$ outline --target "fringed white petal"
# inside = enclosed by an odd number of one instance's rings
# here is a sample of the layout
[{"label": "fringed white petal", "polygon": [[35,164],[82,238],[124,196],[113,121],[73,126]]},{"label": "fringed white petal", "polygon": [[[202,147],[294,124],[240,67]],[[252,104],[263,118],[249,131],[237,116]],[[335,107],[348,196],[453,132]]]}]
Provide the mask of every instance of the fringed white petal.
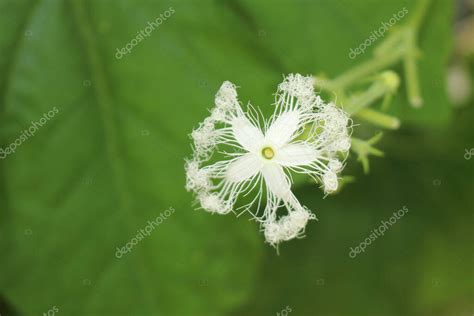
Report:
[{"label": "fringed white petal", "polygon": [[339,172],[343,169],[343,165],[339,160],[335,159],[331,159],[329,162],[328,166],[334,173],[338,173]]},{"label": "fringed white petal", "polygon": [[278,150],[275,159],[280,165],[287,167],[291,167],[305,165],[309,165],[317,159],[318,155],[318,151],[308,144],[304,143],[295,143],[293,144],[289,144],[284,146]]},{"label": "fringed white petal", "polygon": [[309,220],[316,219],[316,216],[308,211],[308,210],[302,207],[294,211],[291,211],[288,215],[284,216],[277,221],[269,222],[264,225],[264,232],[266,241],[273,246],[277,245],[281,242],[290,240],[294,238],[298,238],[303,237],[304,232],[307,224]]},{"label": "fringed white petal", "polygon": [[275,163],[266,163],[262,169],[262,173],[266,184],[268,189],[277,197],[285,201],[289,199],[291,192],[291,186],[290,182],[288,178],[285,174],[282,167]]},{"label": "fringed white petal", "polygon": [[233,111],[237,108],[240,107],[239,103],[237,99],[237,93],[235,85],[228,81],[225,81],[221,86],[215,97],[215,102],[216,108],[222,111]]},{"label": "fringed white petal", "polygon": [[290,74],[285,77],[283,82],[278,87],[277,98],[276,103],[279,108],[293,109],[298,108],[303,111],[310,111],[314,108],[316,108],[323,104],[322,100],[314,92],[314,85],[315,81],[313,77],[309,76],[303,76],[299,74]]},{"label": "fringed white petal", "polygon": [[198,195],[199,201],[203,209],[211,213],[225,214],[229,213],[232,209],[230,204],[222,200],[218,195],[219,194],[205,192]]},{"label": "fringed white petal", "polygon": [[259,148],[263,141],[264,137],[262,133],[259,128],[253,125],[246,117],[241,116],[233,119],[232,124],[232,128],[233,134],[238,143],[246,150],[250,152],[258,152]]},{"label": "fringed white petal", "polygon": [[235,159],[229,166],[226,173],[225,177],[227,181],[234,182],[239,182],[244,181],[254,176],[262,170],[263,164],[262,160],[256,155],[252,153],[247,153]]},{"label": "fringed white petal", "polygon": [[208,173],[205,169],[199,169],[199,164],[196,160],[186,161],[185,169],[186,171],[186,189],[189,191],[193,191],[197,192],[206,191],[210,190],[212,186],[212,182]]},{"label": "fringed white petal", "polygon": [[268,142],[278,147],[280,147],[286,144],[292,140],[295,134],[300,126],[300,115],[298,111],[288,111],[280,114],[273,122],[266,132],[265,139]]},{"label": "fringed white petal", "polygon": [[323,175],[323,184],[324,190],[326,193],[330,193],[336,191],[338,187],[338,181],[336,173],[330,170]]}]

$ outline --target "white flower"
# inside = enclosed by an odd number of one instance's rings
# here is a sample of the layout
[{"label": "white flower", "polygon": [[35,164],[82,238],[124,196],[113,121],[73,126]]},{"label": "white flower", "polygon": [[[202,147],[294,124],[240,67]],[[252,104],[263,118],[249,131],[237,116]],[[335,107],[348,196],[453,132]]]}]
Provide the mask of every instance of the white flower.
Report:
[{"label": "white flower", "polygon": [[[230,82],[223,83],[215,98],[215,108],[211,110],[211,116],[207,118],[191,134],[194,144],[194,154],[192,159],[186,163],[187,189],[196,193],[201,207],[209,212],[223,214],[233,211],[249,211],[262,224],[267,242],[274,245],[282,241],[301,236],[308,220],[316,218],[297,199],[291,191],[291,173],[300,173],[307,174],[322,185],[327,194],[337,189],[337,172],[341,171],[343,164],[337,158],[346,154],[350,147],[348,127],[350,121],[346,113],[339,109],[332,103],[326,104],[313,91],[314,78],[297,75],[288,75],[279,86],[277,91],[274,114],[268,120],[264,120],[250,104],[245,112],[238,103],[236,87]],[[252,192],[257,192],[247,203],[235,209],[237,198],[247,196]],[[289,214],[277,219],[277,210],[281,207],[285,207]]]}]

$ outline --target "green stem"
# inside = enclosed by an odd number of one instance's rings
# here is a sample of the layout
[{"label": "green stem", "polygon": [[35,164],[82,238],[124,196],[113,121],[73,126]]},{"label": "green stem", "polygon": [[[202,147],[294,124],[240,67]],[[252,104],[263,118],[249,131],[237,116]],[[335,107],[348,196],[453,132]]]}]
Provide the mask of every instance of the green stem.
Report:
[{"label": "green stem", "polygon": [[400,60],[403,55],[403,50],[399,49],[386,56],[381,56],[365,62],[361,64],[356,66],[345,73],[334,79],[331,83],[331,85],[336,87],[339,89],[344,89],[348,86],[364,77],[368,76],[378,71],[385,69],[390,66],[396,63]]},{"label": "green stem", "polygon": [[367,108],[358,111],[355,116],[359,118],[367,121],[373,124],[386,129],[398,129],[400,125],[400,122],[398,118]]},{"label": "green stem", "polygon": [[[407,53],[411,54],[410,50],[413,48],[412,41],[416,41],[416,35],[425,16],[431,2],[431,0],[419,0],[414,13],[406,26],[397,30],[392,35],[381,42],[379,46],[386,55],[382,54],[375,57],[358,65],[337,77],[333,80],[327,80],[322,82],[323,87],[321,88],[328,90],[343,90],[355,82],[362,78],[389,67],[400,61]],[[395,46],[391,44],[398,42],[400,46],[391,52],[385,48]],[[413,37],[410,35],[403,40],[403,33],[408,34],[413,34]],[[408,68],[412,71],[413,69],[410,60]],[[415,73],[412,77],[417,77]]]},{"label": "green stem", "polygon": [[358,112],[362,109],[368,106],[378,99],[382,97],[387,93],[387,89],[384,85],[379,83],[375,83],[367,90],[361,94],[356,96],[349,99],[345,107],[345,111],[349,114],[352,115]]},{"label": "green stem", "polygon": [[374,48],[374,55],[375,57],[379,57],[388,54],[395,49],[401,45],[404,45],[402,44],[403,38],[403,33],[399,27],[396,31],[388,35],[388,37],[384,39],[381,43]]},{"label": "green stem", "polygon": [[395,72],[391,71],[385,71],[379,75],[374,83],[364,92],[349,99],[346,105],[346,111],[350,114],[354,114],[367,107],[371,104],[378,99],[391,94],[395,93],[399,85],[399,77]]},{"label": "green stem", "polygon": [[421,96],[420,89],[419,81],[418,68],[416,63],[417,51],[415,40],[415,36],[414,31],[410,31],[407,35],[407,45],[409,48],[409,50],[405,56],[403,61],[406,78],[406,85],[408,97],[410,104],[415,107],[419,107],[423,104],[423,100]]},{"label": "green stem", "polygon": [[407,50],[403,62],[406,75],[406,85],[408,97],[410,104],[415,107],[421,107],[423,103],[423,100],[421,96],[418,71],[416,60],[418,53],[417,43],[418,39],[418,34],[423,20],[431,3],[431,0],[419,0],[408,26],[406,33],[406,44]]},{"label": "green stem", "polygon": [[431,3],[431,0],[418,0],[417,5],[414,10],[414,13],[411,18],[409,22],[409,24],[414,30],[418,31]]}]

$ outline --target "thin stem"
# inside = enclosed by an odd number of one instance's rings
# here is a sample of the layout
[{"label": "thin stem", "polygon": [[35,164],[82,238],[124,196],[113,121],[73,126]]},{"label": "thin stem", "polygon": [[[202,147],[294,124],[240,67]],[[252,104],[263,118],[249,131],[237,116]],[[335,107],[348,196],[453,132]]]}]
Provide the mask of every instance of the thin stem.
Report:
[{"label": "thin stem", "polygon": [[392,33],[386,38],[378,45],[374,48],[374,56],[379,57],[391,52],[391,51],[404,44],[402,43],[403,39],[404,33],[401,28],[397,28],[395,32]]},{"label": "thin stem", "polygon": [[419,31],[422,22],[426,14],[431,3],[431,0],[418,0],[417,5],[415,8],[415,11],[411,18],[409,22],[409,24],[414,30]]},{"label": "thin stem", "polygon": [[355,116],[359,118],[367,121],[373,124],[386,129],[398,129],[400,125],[400,122],[398,118],[367,108],[365,108],[356,113]]},{"label": "thin stem", "polygon": [[361,94],[356,96],[349,99],[346,105],[345,109],[350,115],[354,114],[358,112],[362,109],[373,103],[376,100],[382,97],[387,93],[387,89],[383,86],[377,83]]},{"label": "thin stem", "polygon": [[[416,35],[431,3],[431,0],[419,0],[414,13],[406,26],[399,29],[391,36],[384,40],[379,46],[381,50],[377,51],[385,53],[377,56],[356,66],[332,80],[324,82],[326,89],[332,89],[343,90],[360,79],[376,72],[385,69],[401,60],[406,54],[410,54],[413,47],[412,43],[417,41]],[[399,47],[390,53],[387,48],[400,40]],[[414,70],[411,63],[415,61],[410,61],[408,67],[410,72]],[[416,72],[412,77],[417,79]]]},{"label": "thin stem", "polygon": [[419,0],[414,14],[409,22],[409,27],[406,33],[406,43],[407,51],[403,61],[405,73],[406,73],[406,85],[408,97],[410,104],[415,107],[421,107],[423,103],[423,99],[421,96],[418,71],[416,60],[418,52],[417,44],[419,30],[422,22],[431,3],[431,0]]},{"label": "thin stem", "polygon": [[386,71],[379,75],[379,76],[375,82],[364,92],[349,99],[346,105],[346,111],[350,114],[354,114],[367,107],[371,104],[376,100],[390,94],[394,93],[397,89],[399,85],[399,78],[397,74],[392,71]]},{"label": "thin stem", "polygon": [[406,77],[406,85],[408,97],[410,104],[415,107],[421,107],[423,103],[423,100],[421,96],[420,89],[419,81],[418,68],[416,62],[416,56],[417,52],[416,50],[414,38],[415,36],[413,32],[409,32],[407,36],[408,45],[410,48],[403,60]]},{"label": "thin stem", "polygon": [[403,50],[399,49],[388,55],[379,57],[362,63],[362,64],[356,66],[340,76],[333,80],[331,84],[339,89],[343,89],[362,78],[384,69],[396,63],[400,60],[403,55]]}]

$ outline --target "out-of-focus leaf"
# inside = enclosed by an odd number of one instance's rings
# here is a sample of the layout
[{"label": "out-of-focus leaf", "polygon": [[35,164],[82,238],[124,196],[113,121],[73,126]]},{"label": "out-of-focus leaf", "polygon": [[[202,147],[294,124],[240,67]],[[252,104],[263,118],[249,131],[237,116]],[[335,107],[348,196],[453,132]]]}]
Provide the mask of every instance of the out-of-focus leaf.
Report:
[{"label": "out-of-focus leaf", "polygon": [[[56,306],[66,315],[120,314],[147,315],[222,315],[247,302],[261,302],[247,314],[262,315],[259,311],[277,312],[289,303],[297,309],[313,315],[313,310],[330,311],[329,306],[315,306],[306,296],[314,291],[314,277],[340,284],[325,295],[328,302],[344,284],[367,283],[367,291],[345,291],[350,300],[339,310],[346,311],[367,296],[388,300],[383,283],[351,276],[345,261],[339,257],[338,249],[346,249],[346,242],[360,236],[360,229],[370,227],[366,218],[356,212],[370,209],[365,204],[343,203],[356,195],[341,194],[326,200],[330,203],[337,199],[345,212],[326,213],[315,228],[310,227],[303,247],[275,258],[274,250],[268,247],[263,277],[257,278],[263,241],[256,226],[243,218],[221,217],[192,211],[191,196],[184,191],[183,159],[191,153],[187,134],[205,117],[221,82],[228,79],[238,85],[241,100],[271,111],[272,95],[283,74],[294,72],[309,74],[323,72],[335,76],[368,56],[369,52],[354,61],[348,58],[349,49],[358,46],[376,28],[404,6],[412,8],[412,1],[392,0],[381,5],[376,0],[312,1],[196,1],[186,0],[169,2],[120,0],[61,1],[57,0],[18,1],[0,0],[0,62],[1,146],[7,146],[35,121],[56,106],[60,112],[0,164],[2,177],[0,239],[1,263],[0,292],[20,315],[36,315]],[[420,63],[426,107],[420,110],[410,109],[402,92],[393,107],[402,113],[402,119],[430,124],[446,120],[449,113],[444,101],[442,78],[448,47],[450,2],[439,0],[434,2],[421,38],[424,55]],[[114,258],[116,247],[122,246],[150,221],[171,206],[177,211],[122,259]],[[118,60],[114,54],[172,5],[175,12],[127,55]],[[297,192],[308,206],[320,213],[318,189]],[[342,237],[335,234],[339,224],[360,219],[364,225]],[[318,266],[322,244],[335,245],[326,250],[327,266]],[[399,196],[385,210],[398,206],[403,196]],[[404,299],[396,298],[390,303],[403,305]],[[378,160],[374,173],[384,171]],[[252,289],[258,285],[263,291],[254,295]],[[358,195],[359,202],[375,203]],[[376,312],[378,307],[373,305],[367,311]]]},{"label": "out-of-focus leaf", "polygon": [[[171,6],[166,3],[121,1],[66,1],[47,0],[32,4],[23,26],[33,34],[22,39],[16,49],[1,57],[12,65],[4,76],[9,80],[3,99],[2,147],[9,145],[44,114],[56,107],[58,113],[2,162],[7,200],[2,203],[1,248],[2,258],[0,284],[3,295],[21,315],[37,315],[57,306],[64,315],[122,314],[147,315],[220,315],[247,299],[258,264],[258,249],[263,246],[256,225],[235,218],[214,216],[193,210],[191,196],[184,189],[184,157],[191,153],[187,133],[206,115],[206,106],[211,106],[218,83],[240,69],[245,75],[254,71],[269,72],[253,60],[249,50],[231,39],[247,35],[238,28],[225,31],[220,27],[233,25],[221,16],[222,9],[215,5],[173,4],[174,12],[149,38],[120,60],[115,59],[116,48],[125,46],[138,32]],[[116,247],[122,247],[152,220],[169,208],[177,210],[120,260],[115,257]],[[241,54],[246,66],[230,63],[224,53]],[[16,36],[23,36],[24,30],[12,29]],[[194,35],[187,34],[187,28],[192,26]],[[252,80],[248,80],[248,88],[252,90]],[[199,8],[199,18],[194,12]]]}]

